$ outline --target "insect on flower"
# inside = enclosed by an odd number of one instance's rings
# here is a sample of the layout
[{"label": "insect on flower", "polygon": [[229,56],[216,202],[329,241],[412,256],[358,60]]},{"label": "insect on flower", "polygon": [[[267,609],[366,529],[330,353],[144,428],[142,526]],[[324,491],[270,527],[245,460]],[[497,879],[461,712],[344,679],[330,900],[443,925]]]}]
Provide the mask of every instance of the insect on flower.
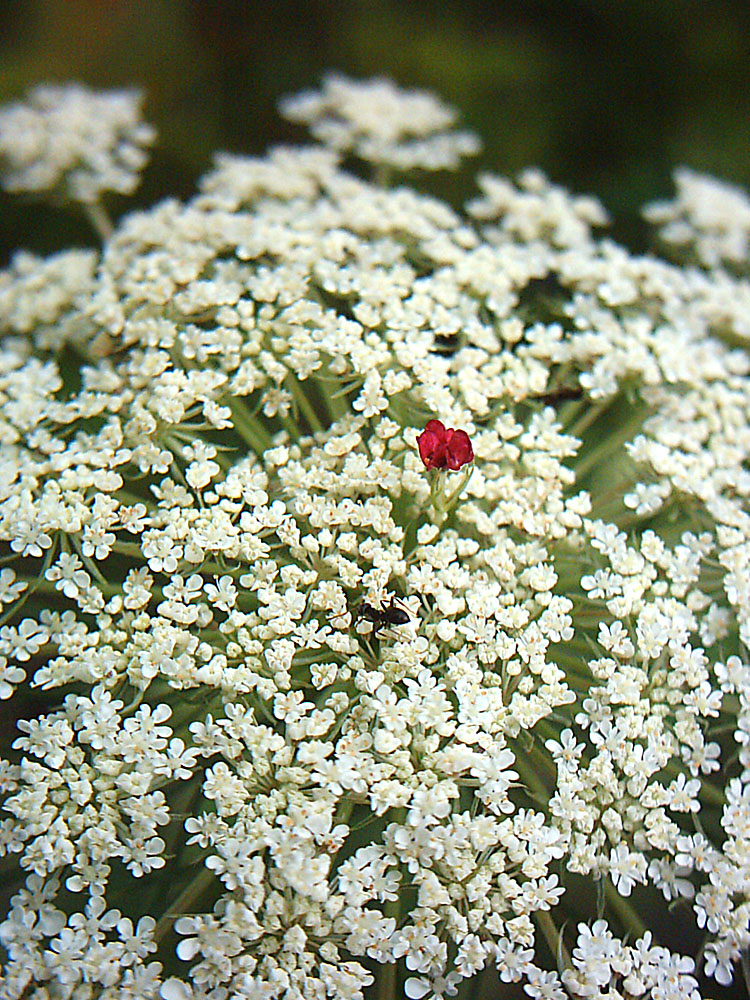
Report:
[{"label": "insect on flower", "polygon": [[[352,612],[352,625],[356,624],[360,620],[371,622],[373,626],[372,635],[377,638],[378,631],[388,627],[408,624],[412,619],[402,602],[397,603],[399,599],[392,596],[389,604],[382,608],[377,608],[365,601],[361,602]],[[335,615],[334,619],[343,615]]]},{"label": "insect on flower", "polygon": [[447,428],[440,420],[432,419],[427,422],[423,431],[416,439],[421,459],[427,469],[449,469],[455,471],[472,461],[474,457],[471,441],[466,431]]}]

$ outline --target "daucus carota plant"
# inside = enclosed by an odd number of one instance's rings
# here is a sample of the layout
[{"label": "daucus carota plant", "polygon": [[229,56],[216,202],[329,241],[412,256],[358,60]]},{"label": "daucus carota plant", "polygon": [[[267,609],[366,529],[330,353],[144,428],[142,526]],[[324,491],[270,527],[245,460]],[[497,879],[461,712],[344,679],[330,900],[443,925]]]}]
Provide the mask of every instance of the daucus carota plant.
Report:
[{"label": "daucus carota plant", "polygon": [[[418,190],[418,168],[454,167],[478,145],[434,97],[335,77],[283,106],[290,117],[309,124],[320,146],[275,149],[262,159],[220,155],[191,202],[166,201],[109,225],[101,197],[139,169],[152,132],[139,122],[136,94],[100,95],[61,87],[0,112],[0,146],[12,188],[60,193],[83,203],[103,237],[102,251],[64,250],[46,260],[20,252],[0,276],[0,602],[0,697],[38,690],[2,764],[4,881],[15,886],[0,933],[3,997],[27,1000],[277,1000],[454,996],[490,973],[538,998],[610,996],[696,999],[699,973],[729,984],[750,938],[750,472],[750,286],[746,280],[750,203],[740,191],[682,173],[677,201],[651,207],[669,256],[636,256],[597,233],[607,218],[595,199],[573,197],[530,170],[517,183],[480,175],[480,194],[462,214]],[[682,956],[664,938],[666,904],[697,936]]]}]

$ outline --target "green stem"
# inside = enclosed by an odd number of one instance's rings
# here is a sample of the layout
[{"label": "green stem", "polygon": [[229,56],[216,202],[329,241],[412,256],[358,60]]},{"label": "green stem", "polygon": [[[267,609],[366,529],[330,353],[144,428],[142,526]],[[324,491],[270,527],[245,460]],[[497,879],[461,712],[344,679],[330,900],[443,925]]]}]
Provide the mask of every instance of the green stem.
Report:
[{"label": "green stem", "polygon": [[570,400],[562,404],[557,411],[557,419],[564,429],[566,434],[573,434],[573,422],[584,418],[592,408],[591,401],[587,398],[580,400]]},{"label": "green stem", "polygon": [[644,418],[642,414],[638,414],[633,418],[627,421],[616,431],[612,431],[603,435],[601,444],[588,450],[585,455],[581,456],[574,466],[577,484],[591,470],[611,455],[621,451],[622,444],[630,438],[634,430],[642,426]]},{"label": "green stem", "polygon": [[28,583],[27,589],[14,601],[10,604],[0,617],[0,627],[15,617],[26,602],[37,590],[42,589],[50,584],[45,577],[45,573],[52,563],[57,546],[52,546],[46,551],[39,575],[29,581],[17,574],[18,580]]},{"label": "green stem", "polygon": [[113,226],[108,214],[100,202],[96,202],[89,204],[84,204],[84,211],[92,226],[100,237],[103,243],[106,243],[111,237],[113,233]]},{"label": "green stem", "polygon": [[378,972],[377,989],[376,996],[378,1000],[394,1000],[397,996],[397,967],[395,961],[381,966]]},{"label": "green stem", "polygon": [[595,404],[592,403],[586,407],[577,421],[572,426],[567,429],[567,433],[575,437],[580,438],[591,425],[605,410],[609,405],[609,401],[603,403]]},{"label": "green stem", "polygon": [[178,896],[158,921],[154,931],[154,941],[160,941],[169,929],[174,920],[188,912],[192,909],[192,905],[209,887],[215,879],[213,873],[204,868],[197,875]]},{"label": "green stem", "polygon": [[328,412],[329,424],[332,424],[351,414],[351,410],[346,395],[342,396],[329,395],[325,390],[324,386],[320,385],[320,394],[325,400],[325,404]]},{"label": "green stem", "polygon": [[97,565],[95,560],[84,554],[82,540],[80,536],[70,534],[67,537],[83,564],[85,569],[96,582],[101,590],[103,585],[108,586],[108,582]]},{"label": "green stem", "polygon": [[542,932],[551,952],[562,965],[564,969],[572,968],[572,962],[568,951],[564,943],[562,936],[547,910],[539,910],[534,913],[534,919]]},{"label": "green stem", "polygon": [[262,427],[257,419],[249,412],[245,403],[241,399],[234,397],[225,400],[232,412],[233,425],[237,431],[256,454],[260,456],[271,446],[271,438],[267,431]]},{"label": "green stem", "polygon": [[532,755],[528,753],[516,753],[514,766],[534,798],[542,805],[547,807],[552,793],[533,768],[541,763],[549,771],[555,783],[557,771],[551,761],[540,754],[535,755],[532,761]]},{"label": "green stem", "polygon": [[305,389],[295,377],[291,377],[287,382],[291,389],[294,400],[309,425],[311,432],[322,431],[324,428],[319,416],[309,399]]},{"label": "green stem", "polygon": [[624,897],[619,894],[609,879],[605,878],[604,884],[607,903],[616,913],[624,929],[631,933],[636,937],[642,937],[647,927],[631,904]]}]

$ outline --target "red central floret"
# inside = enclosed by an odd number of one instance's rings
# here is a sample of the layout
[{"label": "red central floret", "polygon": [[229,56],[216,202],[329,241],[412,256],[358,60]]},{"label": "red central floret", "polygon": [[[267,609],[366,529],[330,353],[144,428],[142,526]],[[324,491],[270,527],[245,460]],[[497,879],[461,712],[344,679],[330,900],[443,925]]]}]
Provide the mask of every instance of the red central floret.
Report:
[{"label": "red central floret", "polygon": [[416,438],[421,459],[427,469],[442,468],[447,468],[455,471],[472,461],[474,457],[473,449],[468,435],[465,431],[446,428],[441,421],[433,419],[428,421],[423,432]]}]

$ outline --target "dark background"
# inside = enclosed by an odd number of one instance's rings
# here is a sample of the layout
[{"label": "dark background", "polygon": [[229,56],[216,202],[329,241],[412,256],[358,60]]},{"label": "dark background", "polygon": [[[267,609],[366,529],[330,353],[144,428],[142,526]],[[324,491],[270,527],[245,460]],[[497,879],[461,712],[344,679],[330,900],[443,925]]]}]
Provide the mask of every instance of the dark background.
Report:
[{"label": "dark background", "polygon": [[[671,193],[670,172],[681,163],[749,187],[748,134],[750,115],[750,7],[748,0],[486,0],[311,0],[307,2],[204,0],[6,0],[0,3],[0,102],[16,99],[37,82],[78,80],[95,87],[141,86],[147,94],[146,115],[159,129],[159,144],[135,199],[110,204],[115,216],[134,204],[148,204],[166,195],[189,196],[215,149],[260,153],[270,144],[304,139],[304,131],[279,119],[275,104],[282,95],[318,84],[324,71],[335,69],[357,78],[386,75],[401,85],[431,89],[462,112],[464,122],[485,141],[477,166],[510,175],[533,164],[573,191],[598,194],[615,218],[614,236],[641,250],[645,236],[637,214],[642,203]],[[94,235],[74,211],[47,210],[4,195],[0,197],[0,264],[20,245],[45,253],[67,244],[92,242]],[[457,204],[473,192],[471,168],[458,177],[443,174],[429,179],[429,189]]]},{"label": "dark background", "polygon": [[[260,154],[271,144],[304,141],[305,132],[279,118],[275,103],[284,95],[317,85],[325,71],[337,70],[358,79],[385,75],[400,85],[430,89],[461,112],[464,124],[483,138],[484,152],[461,174],[420,175],[419,185],[457,205],[474,193],[473,174],[479,168],[510,176],[533,164],[574,192],[597,194],[614,217],[613,234],[637,251],[646,247],[647,233],[637,214],[643,203],[672,194],[672,169],[683,164],[750,188],[750,0],[462,0],[311,0],[307,2],[204,0],[0,0],[0,103],[17,99],[38,82],[77,80],[99,89],[139,85],[147,94],[146,117],[158,128],[159,138],[141,187],[132,199],[116,199],[108,206],[114,215],[168,196],[189,197],[216,149]],[[21,246],[39,253],[98,242],[84,216],[74,209],[53,208],[0,192],[0,266]],[[677,914],[665,914],[659,936],[678,950],[695,953],[701,936]],[[707,995],[746,997],[740,982],[730,991],[709,985]],[[482,996],[508,996],[494,977],[486,982]]]}]

